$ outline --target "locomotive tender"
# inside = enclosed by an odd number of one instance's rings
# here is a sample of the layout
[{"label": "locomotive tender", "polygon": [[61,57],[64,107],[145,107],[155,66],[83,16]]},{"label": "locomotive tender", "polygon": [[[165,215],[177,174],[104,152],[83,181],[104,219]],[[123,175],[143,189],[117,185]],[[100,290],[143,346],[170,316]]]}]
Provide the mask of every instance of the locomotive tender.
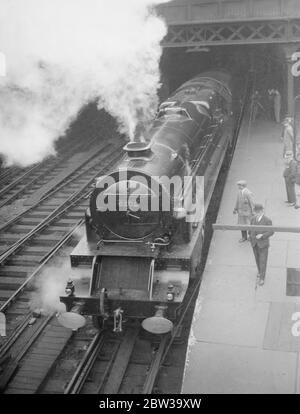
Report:
[{"label": "locomotive tender", "polygon": [[[78,328],[84,324],[83,315],[92,315],[95,323],[99,326],[106,320],[114,318],[114,331],[121,331],[123,319],[140,319],[144,328],[153,333],[165,333],[170,331],[180,311],[180,307],[191,279],[195,278],[201,255],[205,214],[226,152],[232,140],[233,124],[231,78],[228,73],[221,71],[202,73],[185,83],[160,105],[156,118],[142,141],[128,143],[124,148],[124,154],[113,170],[107,176],[99,178],[90,199],[90,206],[86,214],[86,235],[77,245],[71,255],[71,266],[87,266],[91,268],[89,296],[75,296],[72,281],[66,286],[66,296],[61,296],[60,300],[65,303],[67,311],[59,316],[60,322],[67,327]],[[203,199],[197,197],[197,203],[203,203],[202,216],[195,217],[192,208],[195,203],[195,193],[200,190],[194,183],[197,176],[203,177]],[[161,177],[171,178],[176,177],[184,181],[184,177],[192,177],[187,186],[174,186],[166,187]],[[164,196],[170,202],[168,208],[164,208],[162,201]],[[151,204],[154,199],[156,208]]]}]

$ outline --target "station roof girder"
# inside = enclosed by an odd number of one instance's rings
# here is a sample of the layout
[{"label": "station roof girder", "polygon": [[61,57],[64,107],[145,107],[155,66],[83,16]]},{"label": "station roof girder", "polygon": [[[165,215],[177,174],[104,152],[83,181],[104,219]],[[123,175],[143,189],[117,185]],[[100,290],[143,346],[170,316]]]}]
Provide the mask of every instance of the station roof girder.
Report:
[{"label": "station roof girder", "polygon": [[186,47],[201,46],[270,43],[291,43],[300,41],[300,0],[175,0],[158,7],[158,11],[164,18],[168,24],[168,32],[162,43],[164,47]]},{"label": "station roof girder", "polygon": [[200,24],[180,25],[170,25],[167,34],[163,40],[162,45],[165,47],[182,47],[205,46],[222,45],[255,44],[278,43],[291,43],[300,42],[300,18],[298,19],[283,21],[271,21],[245,22],[233,23],[229,22],[225,23]]}]

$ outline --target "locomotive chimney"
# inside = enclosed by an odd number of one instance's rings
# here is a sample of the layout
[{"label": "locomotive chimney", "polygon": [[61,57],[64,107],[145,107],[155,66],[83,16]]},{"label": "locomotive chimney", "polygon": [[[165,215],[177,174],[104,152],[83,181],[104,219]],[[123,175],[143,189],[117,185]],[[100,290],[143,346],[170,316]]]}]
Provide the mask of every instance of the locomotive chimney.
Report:
[{"label": "locomotive chimney", "polygon": [[129,157],[134,158],[139,158],[150,157],[152,152],[151,149],[151,144],[148,142],[143,142],[139,141],[141,142],[128,142],[123,148],[127,153]]}]

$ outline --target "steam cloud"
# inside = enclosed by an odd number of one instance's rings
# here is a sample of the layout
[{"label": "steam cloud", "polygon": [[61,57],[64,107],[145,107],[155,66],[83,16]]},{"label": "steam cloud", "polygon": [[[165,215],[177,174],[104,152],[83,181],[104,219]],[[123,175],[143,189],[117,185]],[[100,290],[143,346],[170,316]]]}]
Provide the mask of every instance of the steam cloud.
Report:
[{"label": "steam cloud", "polygon": [[6,56],[6,77],[0,77],[0,151],[4,156],[7,164],[17,163],[24,166],[41,160],[46,156],[54,153],[54,141],[63,134],[82,106],[91,101],[97,99],[99,109],[103,107],[117,119],[122,132],[132,139],[138,122],[146,123],[153,117],[157,102],[157,90],[159,86],[159,61],[161,54],[160,42],[166,33],[166,24],[153,13],[153,6],[170,0],[0,0],[0,51]]},{"label": "steam cloud", "polygon": [[[33,289],[30,300],[30,309],[34,310],[38,308],[43,310],[43,314],[49,314],[57,311],[60,312],[65,312],[65,306],[59,299],[60,295],[65,295],[65,289],[67,282],[70,278],[76,282],[76,293],[87,295],[87,291],[81,292],[83,286],[78,282],[83,280],[87,276],[77,269],[71,268],[69,258],[58,256],[51,260],[51,265],[45,267],[31,286]],[[84,236],[84,228],[82,226],[73,233],[74,240],[78,241]]]},{"label": "steam cloud", "polygon": [[42,309],[44,314],[50,314],[57,311],[61,312],[65,312],[65,305],[60,301],[59,296],[62,295],[66,295],[64,290],[68,279],[73,277],[72,273],[68,265],[62,262],[57,265],[59,266],[51,267],[47,267],[38,279],[34,286],[35,290],[32,292],[30,300],[30,308],[32,311],[36,309]]}]

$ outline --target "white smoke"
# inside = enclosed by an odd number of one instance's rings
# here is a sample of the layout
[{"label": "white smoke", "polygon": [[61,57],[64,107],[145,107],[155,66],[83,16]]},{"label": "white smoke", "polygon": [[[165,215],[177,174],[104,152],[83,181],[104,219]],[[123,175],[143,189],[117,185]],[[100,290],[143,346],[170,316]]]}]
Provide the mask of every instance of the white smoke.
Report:
[{"label": "white smoke", "polygon": [[42,309],[44,314],[50,314],[54,312],[65,312],[65,305],[60,300],[60,296],[66,296],[65,289],[67,283],[69,279],[73,280],[76,287],[76,294],[80,296],[81,295],[88,296],[88,275],[85,273],[86,281],[83,275],[71,268],[69,262],[67,262],[61,258],[58,258],[55,264],[44,269],[32,286],[34,289],[31,294],[29,306],[32,311],[36,309]]},{"label": "white smoke", "polygon": [[0,77],[0,153],[4,154],[7,164],[16,163],[24,165],[39,161],[48,155],[54,153],[54,140],[64,133],[83,105],[97,98],[99,108],[103,107],[117,118],[122,132],[132,139],[138,122],[147,122],[153,117],[157,102],[157,90],[159,86],[159,61],[161,54],[160,42],[166,33],[166,24],[154,14],[152,6],[170,0],[0,0],[0,50],[6,56],[6,77]]},{"label": "white smoke", "polygon": [[59,296],[65,296],[65,287],[69,278],[71,278],[72,274],[70,268],[65,264],[63,263],[59,266],[46,268],[41,275],[37,280],[34,285],[34,290],[31,294],[29,306],[32,311],[36,309],[42,309],[44,314],[50,314],[57,311],[61,312],[65,312],[65,305],[60,301]]}]

